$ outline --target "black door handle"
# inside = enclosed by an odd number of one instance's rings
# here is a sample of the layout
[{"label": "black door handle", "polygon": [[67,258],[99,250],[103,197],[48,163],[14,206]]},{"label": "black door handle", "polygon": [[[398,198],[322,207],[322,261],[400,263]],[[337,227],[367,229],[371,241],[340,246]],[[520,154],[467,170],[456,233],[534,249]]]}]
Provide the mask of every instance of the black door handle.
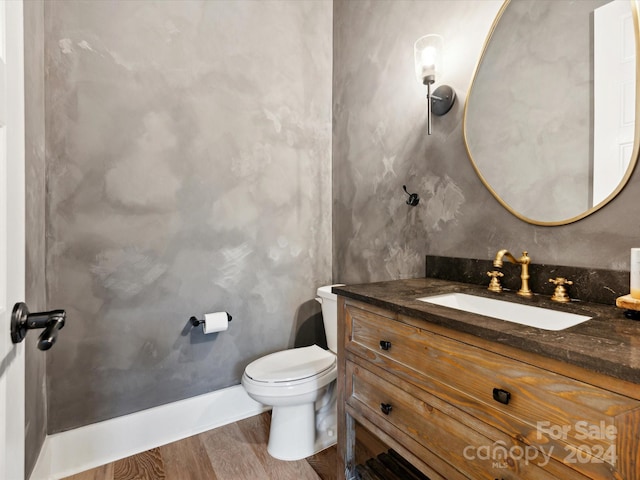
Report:
[{"label": "black door handle", "polygon": [[392,408],[391,404],[385,403],[381,403],[380,406],[382,413],[386,414],[384,415],[389,415],[389,414],[392,410]]},{"label": "black door handle", "polygon": [[57,340],[58,331],[64,327],[67,313],[63,310],[54,310],[46,312],[30,313],[25,303],[19,302],[14,305],[11,318],[11,337],[13,343],[20,343],[26,336],[28,330],[44,328],[37,345],[40,350],[49,350]]},{"label": "black door handle", "polygon": [[391,347],[391,343],[390,341],[382,340],[379,343],[381,349],[384,350],[389,350]]}]

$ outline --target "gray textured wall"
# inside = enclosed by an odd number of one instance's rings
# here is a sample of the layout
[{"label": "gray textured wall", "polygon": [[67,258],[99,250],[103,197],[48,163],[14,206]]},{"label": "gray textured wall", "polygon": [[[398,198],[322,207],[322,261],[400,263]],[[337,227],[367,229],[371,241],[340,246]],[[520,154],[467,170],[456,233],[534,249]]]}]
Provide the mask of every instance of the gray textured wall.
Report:
[{"label": "gray textured wall", "polygon": [[[25,288],[26,302],[32,312],[47,310],[46,299],[45,266],[46,253],[45,236],[45,204],[46,198],[45,171],[45,124],[44,101],[44,9],[42,0],[34,0],[24,3],[25,60],[25,124],[26,210],[26,283]],[[46,355],[35,347],[39,336],[33,333],[26,337],[25,362],[26,417],[25,432],[25,472],[30,475],[47,432],[46,405]]]},{"label": "gray textured wall", "polygon": [[[314,289],[331,281],[331,1],[303,1],[80,1],[46,2],[46,125],[48,174],[47,279],[49,304],[67,309],[69,321],[48,361],[49,433],[59,431],[237,384],[246,363],[267,353],[292,346],[299,331],[319,318]],[[183,331],[189,315],[225,309],[235,316],[228,332],[203,336],[200,330]]]},{"label": "gray textured wall", "polygon": [[[501,248],[508,248],[517,253],[526,248],[535,263],[543,263],[624,270],[629,268],[629,249],[640,243],[640,217],[636,211],[640,200],[640,168],[636,170],[627,186],[616,199],[600,211],[574,224],[557,227],[534,226],[523,222],[506,211],[485,188],[476,175],[466,153],[462,133],[463,108],[475,66],[490,26],[502,1],[431,1],[360,2],[338,1],[334,2],[334,78],[333,83],[334,277],[349,283],[424,275],[424,254],[490,259]],[[427,137],[423,87],[416,83],[413,66],[413,42],[426,33],[440,33],[445,37],[446,69],[443,81],[456,89],[459,101],[445,117],[434,118],[434,135]],[[423,197],[418,207],[413,208],[406,205],[403,183]]]}]

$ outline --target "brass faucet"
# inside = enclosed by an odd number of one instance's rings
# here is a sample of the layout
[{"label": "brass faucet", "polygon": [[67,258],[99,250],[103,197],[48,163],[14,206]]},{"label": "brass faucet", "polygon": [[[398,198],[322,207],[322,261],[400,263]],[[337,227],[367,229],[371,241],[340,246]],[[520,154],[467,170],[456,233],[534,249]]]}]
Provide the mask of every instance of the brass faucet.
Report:
[{"label": "brass faucet", "polygon": [[532,297],[533,294],[528,285],[529,276],[528,267],[531,261],[527,251],[523,251],[522,257],[516,259],[507,249],[503,249],[498,251],[493,263],[494,267],[499,268],[503,267],[503,258],[505,257],[514,264],[520,264],[522,268],[521,275],[521,287],[516,294],[529,298]]}]

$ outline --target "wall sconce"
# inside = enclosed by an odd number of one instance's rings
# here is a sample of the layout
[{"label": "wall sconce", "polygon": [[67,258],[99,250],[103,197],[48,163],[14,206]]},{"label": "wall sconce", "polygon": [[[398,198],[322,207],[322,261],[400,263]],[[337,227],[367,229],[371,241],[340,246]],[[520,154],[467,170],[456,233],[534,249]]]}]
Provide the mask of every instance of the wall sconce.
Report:
[{"label": "wall sconce", "polygon": [[416,41],[414,48],[416,74],[419,82],[427,86],[428,125],[428,134],[431,135],[431,114],[441,116],[447,113],[451,108],[455,102],[456,97],[455,92],[450,86],[442,85],[435,89],[432,94],[431,87],[442,74],[443,52],[443,38],[439,35],[431,34],[422,37]]}]

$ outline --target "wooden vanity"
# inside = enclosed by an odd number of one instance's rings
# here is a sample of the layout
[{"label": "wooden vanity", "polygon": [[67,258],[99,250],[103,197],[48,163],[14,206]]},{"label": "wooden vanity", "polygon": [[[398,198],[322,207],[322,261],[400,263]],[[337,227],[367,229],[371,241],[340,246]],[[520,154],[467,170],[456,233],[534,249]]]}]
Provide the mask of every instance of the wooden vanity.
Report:
[{"label": "wooden vanity", "polygon": [[[482,289],[428,278],[334,289],[339,295],[339,333],[341,341],[338,358],[339,478],[355,478],[356,422],[433,479],[640,479],[640,375],[640,322],[606,318],[607,312],[616,315],[616,308],[585,304],[565,308],[587,310],[595,319],[567,330],[551,333],[415,301],[418,297],[462,288],[479,295],[487,295]],[[623,335],[628,345],[618,347],[632,357],[618,368],[608,368],[614,340],[624,344]],[[609,327],[608,331],[594,337],[593,332]],[[593,368],[587,357],[604,367]],[[554,354],[548,353],[555,343]]]}]

